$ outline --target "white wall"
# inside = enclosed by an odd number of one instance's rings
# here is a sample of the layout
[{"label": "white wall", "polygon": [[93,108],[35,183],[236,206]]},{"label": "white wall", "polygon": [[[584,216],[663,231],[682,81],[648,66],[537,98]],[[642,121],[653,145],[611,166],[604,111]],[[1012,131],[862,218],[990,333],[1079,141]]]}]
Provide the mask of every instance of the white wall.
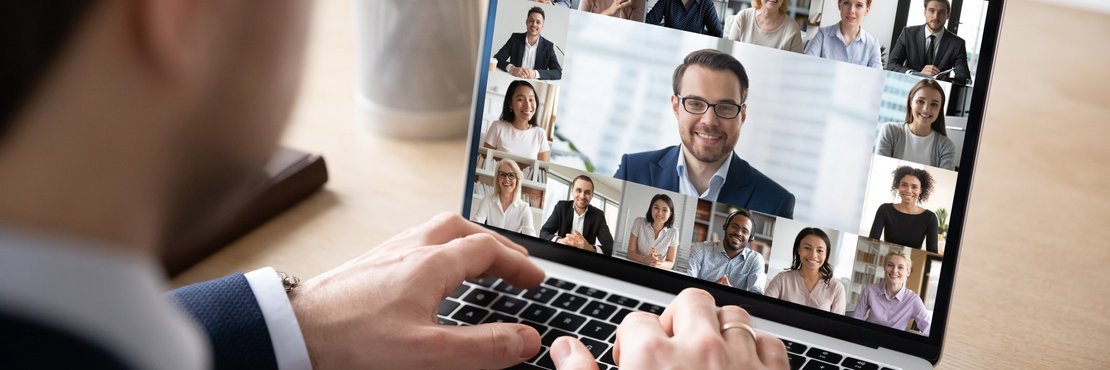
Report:
[{"label": "white wall", "polygon": [[945,208],[951,213],[957,176],[956,172],[887,157],[875,155],[873,159],[871,172],[868,183],[863,214],[861,215],[860,234],[864,236],[868,235],[874,219],[875,213],[879,206],[885,203],[894,203],[899,201],[897,197],[892,194],[890,188],[893,181],[892,172],[900,166],[907,166],[924,169],[934,178],[934,189],[927,202],[920,205],[934,212],[941,208]]}]

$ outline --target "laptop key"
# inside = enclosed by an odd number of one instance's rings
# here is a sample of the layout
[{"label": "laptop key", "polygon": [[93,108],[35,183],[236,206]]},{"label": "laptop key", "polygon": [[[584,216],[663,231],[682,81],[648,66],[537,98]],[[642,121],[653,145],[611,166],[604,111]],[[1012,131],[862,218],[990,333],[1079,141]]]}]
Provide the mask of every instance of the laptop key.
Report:
[{"label": "laptop key", "polygon": [[524,290],[516,287],[506,282],[502,281],[496,285],[495,290],[513,295],[517,295],[524,291]]},{"label": "laptop key", "polygon": [[585,295],[592,298],[599,299],[604,298],[607,294],[606,292],[593,288],[585,286],[579,286],[574,292]]},{"label": "laptop key", "polygon": [[479,306],[486,307],[500,295],[488,290],[475,288],[463,298],[463,301]]},{"label": "laptop key", "polygon": [[456,308],[461,305],[457,302],[451,300],[445,299],[440,302],[437,314],[441,316],[445,316],[446,317],[450,315]]},{"label": "laptop key", "polygon": [[612,356],[613,356],[613,350],[614,349],[610,348],[600,357],[599,358],[600,361],[606,364],[611,365],[615,363],[615,362]]},{"label": "laptop key", "polygon": [[606,300],[609,302],[624,306],[631,308],[636,308],[640,301],[630,298],[614,294],[611,294]]},{"label": "laptop key", "polygon": [[473,325],[479,324],[489,313],[489,311],[478,307],[466,305],[461,307],[451,318],[457,320]]},{"label": "laptop key", "polygon": [[546,334],[541,337],[541,343],[546,346],[551,346],[555,339],[565,336],[569,336],[575,338],[579,338],[572,333],[561,330],[552,328]]},{"label": "laptop key", "polygon": [[462,296],[469,288],[469,286],[462,284],[460,285],[454,289],[450,295],[451,298],[458,298]]},{"label": "laptop key", "polygon": [[458,326],[459,324],[458,322],[442,317],[437,317],[437,324],[442,325]]},{"label": "laptop key", "polygon": [[590,301],[581,312],[583,314],[601,320],[605,320],[609,318],[617,308],[616,306],[598,301]]},{"label": "laptop key", "polygon": [[508,370],[548,370],[538,366],[528,363],[521,363],[514,366],[505,369]]},{"label": "laptop key", "polygon": [[497,322],[506,323],[517,323],[521,321],[513,316],[509,316],[498,312],[494,312],[482,321],[485,323]]},{"label": "laptop key", "polygon": [[540,323],[542,324],[547,322],[554,315],[556,311],[555,309],[537,304],[532,304],[521,313],[522,318]]},{"label": "laptop key", "polygon": [[542,303],[546,303],[550,301],[557,293],[557,291],[553,289],[543,286],[541,286],[534,289],[530,289],[524,292],[523,296],[524,298]]},{"label": "laptop key", "polygon": [[550,356],[550,351],[541,356],[535,363],[538,366],[548,369],[555,369],[555,366]]},{"label": "laptop key", "polygon": [[548,328],[547,326],[530,321],[526,320],[522,320],[520,323],[533,327],[541,336],[546,332]]},{"label": "laptop key", "polygon": [[563,293],[550,304],[551,305],[572,312],[576,311],[584,305],[587,300],[587,298],[570,293]]},{"label": "laptop key", "polygon": [[847,356],[841,364],[842,367],[853,370],[878,370],[878,365],[866,361],[855,359]]},{"label": "laptop key", "polygon": [[588,338],[583,337],[579,339],[582,342],[595,358],[599,358],[609,349],[610,345],[606,343]]},{"label": "laptop key", "polygon": [[562,280],[554,278],[547,278],[544,284],[552,286],[560,289],[567,290],[571,290],[575,288],[576,284]]},{"label": "laptop key", "polygon": [[802,370],[840,370],[840,368],[836,365],[813,359],[810,359],[802,368]]},{"label": "laptop key", "polygon": [[632,311],[628,309],[623,309],[622,307],[609,321],[612,323],[617,324],[619,325],[627,315],[631,313]]},{"label": "laptop key", "polygon": [[657,315],[661,315],[665,308],[664,307],[648,303],[644,303],[640,305],[639,310],[652,313]]},{"label": "laptop key", "polygon": [[531,363],[533,364],[548,351],[549,348],[546,346],[542,346],[541,344],[541,347],[535,356],[532,357],[525,361],[527,363]]},{"label": "laptop key", "polygon": [[585,323],[586,319],[585,317],[575,314],[566,312],[561,312],[553,318],[549,324],[553,327],[573,332],[577,330]]},{"label": "laptop key", "polygon": [[604,341],[610,337],[616,330],[616,326],[595,320],[591,320],[577,332],[583,335]]},{"label": "laptop key", "polygon": [[780,338],[784,344],[786,348],[789,353],[801,354],[805,353],[805,351],[809,348],[805,345]]},{"label": "laptop key", "polygon": [[816,359],[832,364],[836,364],[840,363],[843,358],[843,356],[839,354],[827,351],[816,347],[812,347],[806,352],[806,356],[811,358]]},{"label": "laptop key", "polygon": [[791,370],[800,370],[807,360],[804,356],[792,353],[788,353],[788,357]]},{"label": "laptop key", "polygon": [[502,296],[489,307],[495,310],[511,315],[517,315],[527,304],[527,302],[523,300],[507,296]]}]

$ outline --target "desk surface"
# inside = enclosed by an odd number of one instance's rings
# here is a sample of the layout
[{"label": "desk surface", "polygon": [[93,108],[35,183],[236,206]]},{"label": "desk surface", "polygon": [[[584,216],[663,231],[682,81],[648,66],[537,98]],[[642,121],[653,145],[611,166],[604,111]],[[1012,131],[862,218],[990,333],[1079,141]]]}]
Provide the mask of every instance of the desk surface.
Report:
[{"label": "desk surface", "polygon": [[[1110,163],[1110,95],[1104,87],[1110,80],[1110,51],[1103,38],[1110,33],[1110,16],[1038,2],[1010,1],[1005,18],[974,185],[945,352],[939,368],[1098,368],[1110,363],[1110,294],[1110,226]],[[318,3],[301,95],[285,139],[287,145],[324,154],[332,177],[325,190],[172,280],[175,286],[265,266],[276,266],[304,277],[313,276],[354,257],[383,240],[442,211],[458,211],[462,196],[465,141],[409,142],[377,137],[358,125],[353,95],[356,72],[350,1],[327,1]]]}]

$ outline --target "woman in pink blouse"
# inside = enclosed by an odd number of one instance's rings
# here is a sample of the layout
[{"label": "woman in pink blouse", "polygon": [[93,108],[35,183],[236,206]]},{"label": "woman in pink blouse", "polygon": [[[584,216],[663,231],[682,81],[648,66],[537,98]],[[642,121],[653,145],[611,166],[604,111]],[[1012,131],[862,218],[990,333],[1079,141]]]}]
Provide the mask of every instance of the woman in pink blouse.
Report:
[{"label": "woman in pink blouse", "polygon": [[794,243],[792,265],[787,271],[777,274],[766,287],[765,295],[803,305],[843,315],[845,311],[845,292],[842,284],[833,278],[832,269],[828,262],[831,242],[827,234],[819,228],[805,228],[798,234]]}]

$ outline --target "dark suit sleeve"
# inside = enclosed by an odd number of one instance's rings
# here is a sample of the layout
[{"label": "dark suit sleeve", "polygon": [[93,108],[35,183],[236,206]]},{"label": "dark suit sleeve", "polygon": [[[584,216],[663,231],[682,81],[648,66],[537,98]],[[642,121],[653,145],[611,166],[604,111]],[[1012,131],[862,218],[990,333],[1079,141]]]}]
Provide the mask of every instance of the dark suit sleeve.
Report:
[{"label": "dark suit sleeve", "polygon": [[607,256],[612,256],[614,240],[612,236],[603,213],[602,213],[600,218],[599,227],[597,238],[603,252]]},{"label": "dark suit sleeve", "polygon": [[166,293],[180,308],[199,322],[209,336],[216,369],[277,369],[277,363],[265,319],[246,278],[241,272],[218,279],[186,286]]},{"label": "dark suit sleeve", "polygon": [[625,169],[627,165],[627,160],[628,156],[627,154],[623,154],[619,163],[618,168],[613,176],[615,179],[622,180],[627,180],[625,177]]},{"label": "dark suit sleeve", "polygon": [[649,24],[658,25],[662,23],[663,19],[664,13],[669,2],[669,0],[659,0],[648,12],[645,17],[645,23]]},{"label": "dark suit sleeve", "polygon": [[793,213],[796,202],[796,198],[793,194],[788,192],[786,197],[780,205],[778,211],[777,209],[776,215],[787,218],[793,219]]},{"label": "dark suit sleeve", "polygon": [[967,85],[971,84],[971,76],[967,59],[966,44],[963,39],[959,39],[959,45],[954,68],[954,82],[955,82]]},{"label": "dark suit sleeve", "polygon": [[909,35],[908,29],[903,29],[889,55],[889,59],[886,65],[886,70],[905,73],[911,69],[904,66],[907,56],[907,44]]},{"label": "dark suit sleeve", "polygon": [[722,22],[717,14],[716,9],[712,2],[710,2],[705,15],[703,18],[705,22],[706,35],[718,37],[722,37],[723,33]]},{"label": "dark suit sleeve", "polygon": [[562,69],[557,57],[554,46],[554,43],[547,41],[545,49],[548,49],[544,54],[546,55],[546,59],[543,63],[543,68],[536,68],[537,71],[541,80],[557,80],[561,79],[561,73]]},{"label": "dark suit sleeve", "polygon": [[511,36],[509,38],[500,50],[494,55],[494,59],[497,61],[496,66],[499,69],[507,72],[506,68],[510,62],[510,59],[512,50],[511,46],[515,37]]},{"label": "dark suit sleeve", "polygon": [[540,233],[540,238],[549,241],[556,237],[560,227],[562,224],[562,214],[561,203],[557,203],[553,210],[551,215],[541,228]]}]

